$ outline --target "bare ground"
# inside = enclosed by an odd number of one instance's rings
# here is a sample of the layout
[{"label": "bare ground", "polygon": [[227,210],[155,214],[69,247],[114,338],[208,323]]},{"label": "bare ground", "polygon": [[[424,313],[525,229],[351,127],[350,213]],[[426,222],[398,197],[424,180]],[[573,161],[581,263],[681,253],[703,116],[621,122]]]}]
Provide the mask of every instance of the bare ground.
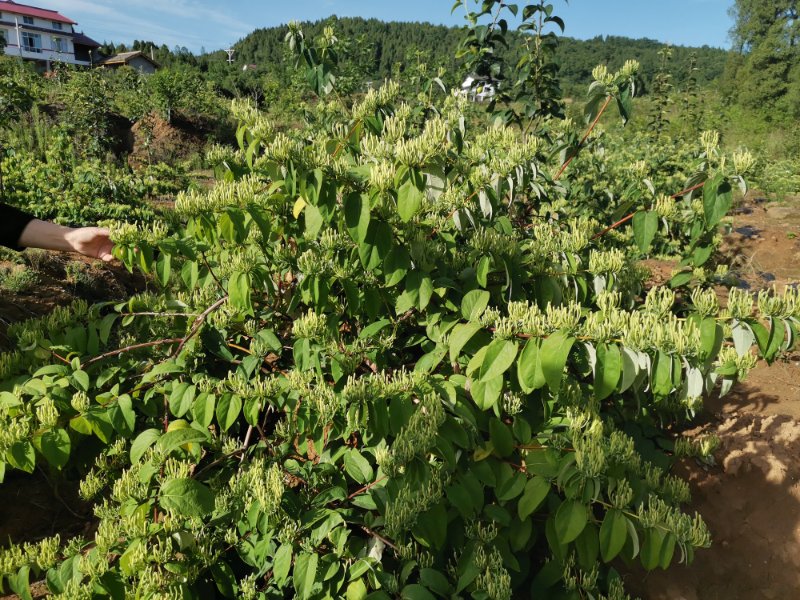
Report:
[{"label": "bare ground", "polygon": [[[646,600],[767,600],[800,598],[800,351],[770,366],[762,363],[726,397],[710,399],[707,404],[707,422],[696,429],[695,433],[716,434],[722,442],[716,456],[717,466],[709,468],[692,461],[681,463],[676,471],[689,479],[693,492],[692,509],[702,514],[710,528],[714,543],[711,549],[698,552],[692,566],[675,565],[668,570],[627,576],[628,586]],[[724,248],[743,283],[754,290],[775,285],[779,288],[800,283],[800,198],[784,204],[771,204],[750,200],[735,214],[732,232],[726,236]]]}]

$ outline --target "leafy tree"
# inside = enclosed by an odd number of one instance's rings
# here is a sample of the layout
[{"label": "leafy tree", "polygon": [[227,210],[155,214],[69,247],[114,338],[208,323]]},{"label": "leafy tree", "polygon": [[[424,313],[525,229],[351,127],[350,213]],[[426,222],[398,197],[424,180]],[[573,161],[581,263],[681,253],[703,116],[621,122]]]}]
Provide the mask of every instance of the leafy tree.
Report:
[{"label": "leafy tree", "polygon": [[736,23],[731,31],[736,54],[731,60],[731,76],[733,80],[733,95],[742,106],[760,111],[768,120],[783,119],[796,109],[789,104],[790,98],[797,97],[798,92],[794,88],[800,79],[798,63],[800,56],[800,23],[798,19],[800,7],[798,0],[737,0],[731,11]]},{"label": "leafy tree", "polygon": [[167,122],[171,122],[174,110],[181,108],[193,108],[204,90],[204,84],[198,72],[187,68],[173,68],[171,69],[161,69],[147,78],[147,86],[152,95],[152,100],[156,108],[161,111]]}]

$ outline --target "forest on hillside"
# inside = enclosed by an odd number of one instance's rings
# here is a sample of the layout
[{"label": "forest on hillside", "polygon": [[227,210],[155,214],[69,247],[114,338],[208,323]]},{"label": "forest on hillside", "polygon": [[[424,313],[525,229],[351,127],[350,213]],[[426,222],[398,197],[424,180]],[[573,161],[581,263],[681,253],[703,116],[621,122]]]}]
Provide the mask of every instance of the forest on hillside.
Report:
[{"label": "forest on hillside", "polygon": [[[453,60],[466,28],[407,22],[384,22],[374,19],[333,17],[300,24],[308,39],[320,37],[325,26],[333,26],[340,43],[339,52],[349,58],[347,75],[357,79],[359,84],[396,77],[415,65],[424,64],[434,72],[441,67],[448,67],[444,82],[450,85],[461,84],[462,69],[453,69]],[[236,73],[232,74],[226,52],[222,51],[194,55],[185,48],[160,46],[148,41],[137,40],[130,46],[107,43],[104,51],[143,50],[163,65],[188,64],[207,72],[229,89],[248,84],[246,80],[265,74],[284,82],[294,74],[294,58],[288,53],[284,40],[287,28],[283,26],[258,29],[234,45]],[[599,36],[589,40],[580,40],[568,37],[561,37],[555,60],[560,65],[560,79],[565,90],[574,91],[590,82],[592,69],[599,63],[606,63],[612,69],[618,68],[632,56],[641,63],[639,82],[643,92],[647,92],[661,67],[662,59],[659,54],[666,44],[652,39],[634,39],[616,36]],[[673,48],[672,59],[667,68],[675,85],[683,86],[692,78],[703,87],[722,76],[729,53],[722,49],[705,46],[697,48],[678,46]],[[509,62],[517,60],[526,34],[513,31],[508,35],[509,47],[499,51]],[[255,73],[239,74],[243,65],[256,65]]]}]

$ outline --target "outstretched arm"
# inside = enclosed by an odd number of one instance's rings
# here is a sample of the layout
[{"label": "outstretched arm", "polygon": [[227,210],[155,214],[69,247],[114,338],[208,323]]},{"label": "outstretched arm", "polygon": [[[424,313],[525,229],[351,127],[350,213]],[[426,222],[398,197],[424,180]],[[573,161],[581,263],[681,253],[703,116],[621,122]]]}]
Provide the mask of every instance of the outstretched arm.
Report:
[{"label": "outstretched arm", "polygon": [[113,244],[110,240],[108,230],[104,228],[93,227],[71,228],[40,220],[36,219],[30,221],[23,231],[18,242],[18,246],[74,252],[105,261],[111,261]]}]

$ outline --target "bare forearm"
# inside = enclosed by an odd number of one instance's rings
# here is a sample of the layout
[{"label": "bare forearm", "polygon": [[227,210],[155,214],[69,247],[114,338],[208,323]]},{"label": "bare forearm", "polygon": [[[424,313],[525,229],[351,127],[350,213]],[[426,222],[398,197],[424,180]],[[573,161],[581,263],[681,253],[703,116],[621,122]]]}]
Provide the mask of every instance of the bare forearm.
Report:
[{"label": "bare forearm", "polygon": [[18,242],[20,246],[45,249],[49,250],[70,251],[76,250],[70,240],[70,235],[74,230],[71,228],[40,220],[34,218],[26,227],[23,231]]},{"label": "bare forearm", "polygon": [[109,231],[103,228],[93,227],[70,228],[35,219],[28,224],[23,231],[18,242],[19,246],[61,251],[76,252],[90,257],[108,261],[112,260],[113,245],[109,237]]}]

